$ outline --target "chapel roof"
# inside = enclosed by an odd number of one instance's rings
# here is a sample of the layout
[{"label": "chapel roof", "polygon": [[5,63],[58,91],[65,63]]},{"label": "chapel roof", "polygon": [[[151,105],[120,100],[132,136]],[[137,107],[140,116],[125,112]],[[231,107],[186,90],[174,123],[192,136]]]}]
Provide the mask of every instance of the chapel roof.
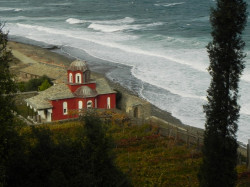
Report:
[{"label": "chapel roof", "polygon": [[72,62],[68,68],[68,70],[75,71],[79,71],[86,72],[84,71],[89,70],[88,66],[86,62],[87,61],[78,60],[76,60]]},{"label": "chapel roof", "polygon": [[75,97],[66,84],[62,83],[59,83],[41,92],[39,92],[39,95],[26,99],[26,102],[34,108],[38,110],[51,108],[53,107],[50,101],[51,100],[56,100],[60,99],[73,98]]},{"label": "chapel roof", "polygon": [[94,89],[93,91],[90,87],[86,86],[82,86],[78,88],[74,93],[75,96],[80,97],[86,98],[89,97],[94,97],[98,95],[98,94]]},{"label": "chapel roof", "polygon": [[98,93],[99,94],[104,94],[115,93],[117,92],[113,90],[109,85],[109,84],[105,78],[98,78],[100,79],[96,79],[96,90]]}]

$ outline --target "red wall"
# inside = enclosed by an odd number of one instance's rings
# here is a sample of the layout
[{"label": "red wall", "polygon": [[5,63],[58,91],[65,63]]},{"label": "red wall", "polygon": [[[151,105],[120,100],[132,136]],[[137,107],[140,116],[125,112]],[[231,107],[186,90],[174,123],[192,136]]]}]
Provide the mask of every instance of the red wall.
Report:
[{"label": "red wall", "polygon": [[[76,118],[78,117],[78,113],[77,113],[79,108],[78,107],[78,101],[82,101],[83,103],[83,109],[85,109],[89,100],[91,100],[93,104],[93,108],[95,108],[95,98],[85,98],[87,99],[81,98],[70,98],[72,99],[67,99],[57,100],[51,101],[52,105],[53,105],[52,114],[52,121],[67,119],[72,118]],[[68,113],[69,114],[65,115],[63,113],[63,102],[67,101]]]},{"label": "red wall", "polygon": [[[95,97],[91,97],[93,98],[85,98],[87,99],[81,98],[73,98],[69,99],[55,100],[51,101],[52,105],[53,105],[52,114],[52,121],[67,119],[72,118],[77,118],[78,116],[78,101],[83,101],[83,109],[85,109],[89,100],[91,100],[93,104],[93,108],[95,108]],[[116,108],[116,94],[114,93],[110,93],[112,94],[106,94],[97,96],[97,108],[107,109],[107,98],[110,97],[110,107],[111,109]],[[67,101],[68,113],[69,114],[65,115],[63,113],[63,102]]]},{"label": "red wall", "polygon": [[98,101],[97,104],[97,108],[99,108],[106,109],[107,107],[107,98],[110,97],[110,107],[111,109],[116,108],[116,95],[115,93],[111,93],[111,94],[98,95],[97,97]]},{"label": "red wall", "polygon": [[[52,112],[52,121],[59,120],[61,120],[71,118],[78,117],[74,115],[70,115],[70,111],[76,109],[77,106],[76,105],[75,98],[71,98],[71,99],[54,100],[52,102],[53,107]],[[67,101],[65,102],[67,102],[68,112],[68,114],[66,115],[63,114],[63,102]]]},{"label": "red wall", "polygon": [[81,71],[74,71],[68,70],[67,72],[68,82],[69,80],[69,74],[72,73],[73,79],[73,83],[75,83],[76,82],[75,77],[76,74],[79,73],[81,74],[81,78],[82,78],[81,82],[83,83],[84,82],[83,78],[84,80],[83,72]]}]

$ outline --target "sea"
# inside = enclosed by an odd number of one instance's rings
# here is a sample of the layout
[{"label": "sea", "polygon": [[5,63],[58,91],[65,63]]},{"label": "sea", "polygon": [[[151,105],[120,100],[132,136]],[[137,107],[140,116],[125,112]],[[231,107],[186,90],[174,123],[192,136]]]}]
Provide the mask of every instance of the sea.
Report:
[{"label": "sea", "polygon": [[[207,71],[209,60],[206,48],[208,42],[212,41],[209,17],[211,8],[217,3],[213,0],[94,0],[0,0],[0,21],[5,24],[4,30],[9,32],[9,38],[12,40],[40,46],[42,47],[57,46],[56,52],[62,53],[75,58],[86,60],[93,71],[102,72],[110,79],[129,89],[161,109],[169,112],[185,124],[204,129],[205,117],[202,106],[207,103],[206,97],[211,78]],[[244,32],[243,39],[246,43],[245,52],[247,56],[245,60],[245,69],[240,81],[239,102],[241,106],[238,132],[237,136],[239,141],[245,143],[250,139],[250,22]],[[250,0],[246,0],[249,5]]]}]

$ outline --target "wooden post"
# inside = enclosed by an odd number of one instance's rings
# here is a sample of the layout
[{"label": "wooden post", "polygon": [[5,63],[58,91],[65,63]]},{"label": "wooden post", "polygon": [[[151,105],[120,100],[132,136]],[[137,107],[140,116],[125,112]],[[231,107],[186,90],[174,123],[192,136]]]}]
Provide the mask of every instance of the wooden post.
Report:
[{"label": "wooden post", "polygon": [[247,150],[247,168],[249,172],[250,170],[250,139],[248,139]]},{"label": "wooden post", "polygon": [[197,149],[199,149],[200,143],[199,134],[197,130]]},{"label": "wooden post", "polygon": [[189,148],[189,130],[186,131],[187,136],[186,143],[188,146]]}]

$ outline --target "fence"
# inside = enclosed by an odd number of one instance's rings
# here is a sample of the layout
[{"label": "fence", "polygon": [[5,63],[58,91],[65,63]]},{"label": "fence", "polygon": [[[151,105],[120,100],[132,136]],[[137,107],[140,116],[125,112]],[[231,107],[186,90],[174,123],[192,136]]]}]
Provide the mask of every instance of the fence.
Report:
[{"label": "fence", "polygon": [[249,172],[250,170],[250,139],[248,139],[247,150],[247,168]]},{"label": "fence", "polygon": [[[159,126],[159,132],[162,136],[167,137],[171,137],[175,139],[175,140],[179,140],[185,142],[188,146],[191,145],[197,146],[197,149],[200,149],[203,144],[204,136],[204,130],[197,128],[189,126],[178,126],[167,122],[161,119],[154,116],[149,117],[147,120],[150,124]],[[239,142],[238,155],[238,164],[247,164],[249,172],[250,170],[250,140],[248,140],[248,144],[247,146]]]},{"label": "fence", "polygon": [[174,140],[178,140],[184,142],[188,145],[196,145],[198,149],[199,148],[202,146],[203,142],[203,134],[202,130],[190,127],[184,128],[167,122],[161,119],[154,116],[151,116],[148,120],[150,124],[154,125],[154,124],[159,126],[159,134],[162,136],[167,137],[171,138],[170,137],[174,138]]}]

